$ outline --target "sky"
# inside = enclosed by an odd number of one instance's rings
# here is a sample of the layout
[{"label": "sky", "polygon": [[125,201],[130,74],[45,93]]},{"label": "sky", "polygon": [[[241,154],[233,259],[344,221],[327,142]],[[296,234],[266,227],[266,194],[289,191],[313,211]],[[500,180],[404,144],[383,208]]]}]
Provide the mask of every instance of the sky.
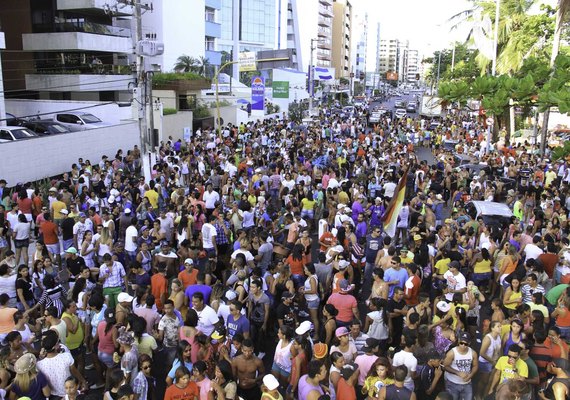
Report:
[{"label": "sky", "polygon": [[465,33],[449,31],[449,24],[445,22],[456,13],[471,8],[472,2],[464,0],[352,0],[354,10],[364,10],[368,12],[369,23],[368,50],[368,59],[374,59],[376,43],[376,23],[380,21],[380,35],[387,39],[396,38],[410,41],[410,48],[419,50],[423,56],[431,55],[437,49],[444,48],[454,41],[464,41]]}]

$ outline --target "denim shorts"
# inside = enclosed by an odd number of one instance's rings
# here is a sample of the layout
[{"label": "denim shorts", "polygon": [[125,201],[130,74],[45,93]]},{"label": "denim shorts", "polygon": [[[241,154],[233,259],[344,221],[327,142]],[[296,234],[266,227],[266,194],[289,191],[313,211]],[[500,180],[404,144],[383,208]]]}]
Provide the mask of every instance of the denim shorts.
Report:
[{"label": "denim shorts", "polygon": [[479,361],[479,372],[490,373],[492,370],[493,372],[493,366],[491,363],[487,362],[483,362]]},{"label": "denim shorts", "polygon": [[280,366],[276,363],[274,362],[271,370],[276,372],[285,377],[289,377],[291,373],[291,371],[287,371]]},{"label": "denim shorts", "polygon": [[114,354],[103,353],[105,352],[98,351],[98,357],[101,362],[102,363],[109,368],[111,368],[114,366],[113,355]]},{"label": "denim shorts", "polygon": [[320,305],[320,299],[315,299],[317,300],[307,301],[307,305],[309,309],[318,309]]},{"label": "denim shorts", "polygon": [[560,330],[560,336],[564,339],[566,340],[570,340],[570,327],[563,327],[557,326]]}]

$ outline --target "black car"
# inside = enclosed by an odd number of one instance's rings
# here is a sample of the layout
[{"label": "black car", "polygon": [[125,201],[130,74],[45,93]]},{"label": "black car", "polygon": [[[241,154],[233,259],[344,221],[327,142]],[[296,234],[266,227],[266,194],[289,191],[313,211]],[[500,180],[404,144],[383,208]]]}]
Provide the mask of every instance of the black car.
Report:
[{"label": "black car", "polygon": [[5,123],[2,123],[2,121],[0,121],[0,125],[15,126],[22,126],[26,121],[27,120],[17,117],[10,113],[6,113],[6,118]]},{"label": "black car", "polygon": [[40,120],[33,121],[27,121],[21,125],[35,132],[40,136],[47,136],[56,134],[69,133],[71,132],[67,127],[57,122]]}]

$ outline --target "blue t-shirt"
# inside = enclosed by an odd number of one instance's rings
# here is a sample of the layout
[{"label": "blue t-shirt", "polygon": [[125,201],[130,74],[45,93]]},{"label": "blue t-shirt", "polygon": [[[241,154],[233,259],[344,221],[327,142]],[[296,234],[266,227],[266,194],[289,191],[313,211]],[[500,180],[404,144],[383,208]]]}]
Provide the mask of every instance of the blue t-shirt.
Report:
[{"label": "blue t-shirt", "polygon": [[190,301],[190,304],[194,294],[198,292],[202,293],[204,297],[204,303],[209,305],[209,301],[212,290],[211,286],[200,284],[195,284],[187,287],[185,291],[185,294]]},{"label": "blue t-shirt", "polygon": [[[173,363],[171,368],[169,372],[168,373],[168,377],[169,377],[175,381],[175,373],[177,369],[181,366],[181,362],[177,357]],[[191,362],[184,362],[184,366],[190,371],[192,371],[193,365]]]},{"label": "blue t-shirt", "polygon": [[386,272],[385,270],[384,281],[387,282],[398,280],[400,282],[396,285],[390,285],[389,293],[389,297],[391,298],[395,287],[398,286],[403,289],[406,281],[409,277],[406,269],[402,268],[398,271],[393,268],[389,268]]},{"label": "blue t-shirt", "polygon": [[18,387],[17,383],[12,383],[11,390],[15,393],[17,398],[26,396],[33,400],[45,400],[46,396],[43,395],[42,389],[47,386],[49,386],[47,379],[42,372],[38,371],[38,374],[36,378],[30,382],[29,388],[25,393]]},{"label": "blue t-shirt", "polygon": [[239,333],[243,335],[244,332],[249,332],[250,328],[250,322],[245,316],[241,315],[237,321],[233,319],[235,318],[230,314],[227,319],[227,332],[230,339],[235,335]]}]

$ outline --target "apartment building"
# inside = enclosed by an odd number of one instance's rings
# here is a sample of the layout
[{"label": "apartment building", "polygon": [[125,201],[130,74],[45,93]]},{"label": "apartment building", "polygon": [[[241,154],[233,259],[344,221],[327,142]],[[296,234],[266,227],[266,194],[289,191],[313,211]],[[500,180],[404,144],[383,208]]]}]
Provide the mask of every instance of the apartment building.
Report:
[{"label": "apartment building", "polygon": [[353,12],[351,3],[347,0],[335,0],[333,4],[333,10],[334,16],[332,34],[332,65],[335,69],[336,78],[349,78],[352,71],[351,49]]}]

